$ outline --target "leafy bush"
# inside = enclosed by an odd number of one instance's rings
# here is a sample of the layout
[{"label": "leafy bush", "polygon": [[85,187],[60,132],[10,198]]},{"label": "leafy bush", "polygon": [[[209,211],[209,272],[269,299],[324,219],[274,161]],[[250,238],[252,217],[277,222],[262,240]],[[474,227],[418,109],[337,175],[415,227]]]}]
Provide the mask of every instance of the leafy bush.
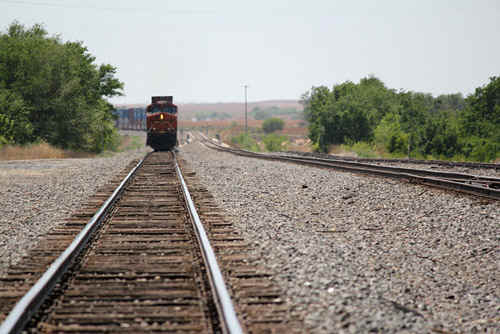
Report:
[{"label": "leafy bush", "polygon": [[467,159],[475,161],[491,161],[495,160],[500,152],[500,145],[492,140],[473,136],[473,137],[466,138],[463,142],[464,147],[463,151]]},{"label": "leafy bush", "polygon": [[325,153],[330,145],[364,142],[375,144],[378,150],[384,150],[396,156],[410,153],[412,157],[437,157],[449,159],[462,158],[484,161],[496,160],[500,153],[500,77],[492,77],[487,85],[477,88],[475,93],[464,99],[461,94],[440,95],[436,98],[429,94],[402,91],[397,92],[388,88],[376,77],[362,78],[358,84],[349,81],[336,85],[332,89],[322,86],[313,88],[302,96],[302,102],[307,121],[309,121],[309,136],[313,143],[313,147]]},{"label": "leafy bush", "polygon": [[281,130],[284,128],[284,122],[282,119],[276,118],[270,118],[266,120],[265,120],[262,125],[262,130],[266,133],[271,133],[276,131]]},{"label": "leafy bush", "polygon": [[4,139],[5,143],[10,143],[25,144],[35,139],[33,135],[33,127],[28,118],[30,113],[30,111],[26,104],[20,95],[6,89],[0,89],[0,131],[1,135]]},{"label": "leafy bush", "polygon": [[376,154],[374,149],[369,143],[365,142],[358,142],[353,145],[352,144],[352,149],[359,157],[370,158],[376,157]]},{"label": "leafy bush", "polygon": [[14,127],[14,122],[10,120],[4,115],[0,114],[0,147],[12,141],[13,139],[11,134]]},{"label": "leafy bush", "polygon": [[267,151],[273,152],[276,151],[282,151],[286,150],[286,145],[287,139],[285,136],[272,133],[263,137],[263,142]]},{"label": "leafy bush", "polygon": [[242,133],[239,135],[231,138],[231,143],[239,148],[251,151],[255,151],[255,152],[259,151],[259,147],[257,143],[251,136],[246,133]]},{"label": "leafy bush", "polygon": [[374,141],[377,146],[386,150],[391,153],[406,153],[407,151],[408,137],[401,129],[399,121],[399,115],[392,113],[387,113],[375,129],[374,132]]}]

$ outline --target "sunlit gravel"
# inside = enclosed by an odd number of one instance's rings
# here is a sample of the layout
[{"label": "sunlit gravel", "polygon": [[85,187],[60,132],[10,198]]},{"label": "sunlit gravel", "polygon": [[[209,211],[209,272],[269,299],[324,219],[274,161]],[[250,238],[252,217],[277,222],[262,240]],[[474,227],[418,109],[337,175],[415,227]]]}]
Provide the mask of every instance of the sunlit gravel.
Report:
[{"label": "sunlit gravel", "polygon": [[60,224],[82,205],[98,189],[114,177],[131,162],[144,156],[146,149],[124,152],[110,157],[87,159],[54,159],[40,160],[0,161],[0,274],[4,273],[9,265],[15,264],[33,248],[44,234],[54,227]]},{"label": "sunlit gravel", "polygon": [[[210,150],[195,142],[181,148],[181,156],[187,160],[247,241],[253,245],[254,259],[271,271],[297,313],[302,315],[310,331],[316,333],[356,333],[360,332],[407,333],[443,332],[500,333],[500,204],[396,181],[308,167],[239,157]],[[117,154],[110,158],[22,161],[0,162],[0,275],[10,265],[17,263],[37,243],[41,236],[66,218],[100,187],[133,160],[143,157],[145,150]]]},{"label": "sunlit gravel", "polygon": [[207,149],[197,142],[181,148],[182,157],[187,160],[247,241],[253,245],[254,257],[274,273],[274,278],[283,288],[288,300],[303,317],[310,331],[316,333],[354,333],[369,332],[392,333],[424,333],[434,331],[446,333],[467,332],[500,332],[500,204],[479,199],[397,181],[309,167],[240,157]]}]

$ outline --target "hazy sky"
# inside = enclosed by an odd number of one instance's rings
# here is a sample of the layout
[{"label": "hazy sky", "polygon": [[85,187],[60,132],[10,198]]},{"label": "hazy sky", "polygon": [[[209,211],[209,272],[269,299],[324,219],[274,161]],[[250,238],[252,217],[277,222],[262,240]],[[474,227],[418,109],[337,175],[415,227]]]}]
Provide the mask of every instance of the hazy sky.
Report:
[{"label": "hazy sky", "polygon": [[60,34],[63,40],[83,41],[99,63],[109,63],[118,67],[117,77],[125,83],[125,96],[111,100],[116,103],[140,103],[149,101],[151,95],[173,95],[176,102],[235,102],[244,100],[243,84],[248,84],[248,100],[253,101],[269,99],[297,99],[313,86],[323,85],[330,86],[348,80],[355,81],[372,74],[384,81],[388,87],[439,94],[460,92],[466,95],[473,92],[474,88],[487,83],[491,75],[500,76],[500,0],[381,0],[377,1],[293,0],[217,0],[203,1],[199,0],[87,1],[65,0],[0,0],[0,29],[4,32],[14,19],[28,26],[42,22],[51,35]]}]

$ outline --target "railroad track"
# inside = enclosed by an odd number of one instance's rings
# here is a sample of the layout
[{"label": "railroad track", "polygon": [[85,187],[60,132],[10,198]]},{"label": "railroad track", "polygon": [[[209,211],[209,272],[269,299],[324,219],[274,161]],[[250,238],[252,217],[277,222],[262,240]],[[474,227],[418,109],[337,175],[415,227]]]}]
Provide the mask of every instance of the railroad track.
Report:
[{"label": "railroad track", "polygon": [[447,167],[451,168],[456,167],[460,167],[474,169],[492,169],[500,171],[500,164],[496,163],[467,162],[450,161],[440,160],[430,160],[408,159],[401,159],[369,158],[364,158],[344,156],[325,154],[327,153],[319,153],[303,152],[289,151],[288,153],[295,156],[301,156],[334,160],[342,160],[369,163],[409,164],[424,165],[431,165]]},{"label": "railroad track", "polygon": [[290,320],[290,311],[280,297],[280,291],[270,280],[270,275],[261,268],[248,265],[248,246],[217,209],[210,194],[195,181],[192,173],[179,166],[173,152],[156,152],[147,155],[120,181],[98,193],[85,208],[72,216],[63,227],[55,230],[21,264],[10,269],[5,277],[0,278],[0,333],[16,333],[25,330],[30,333],[79,333],[83,332],[130,333],[152,332],[163,333],[217,333],[300,332],[298,319]]},{"label": "railroad track", "polygon": [[355,161],[328,159],[306,156],[299,156],[287,153],[279,153],[267,154],[254,152],[222,146],[202,136],[202,141],[206,146],[210,148],[243,156],[264,159],[282,161],[310,165],[318,167],[329,168],[358,173],[399,179],[414,183],[460,192],[495,200],[500,200],[500,178],[493,177],[479,176],[468,174],[412,168],[407,168],[379,165],[364,163]]}]

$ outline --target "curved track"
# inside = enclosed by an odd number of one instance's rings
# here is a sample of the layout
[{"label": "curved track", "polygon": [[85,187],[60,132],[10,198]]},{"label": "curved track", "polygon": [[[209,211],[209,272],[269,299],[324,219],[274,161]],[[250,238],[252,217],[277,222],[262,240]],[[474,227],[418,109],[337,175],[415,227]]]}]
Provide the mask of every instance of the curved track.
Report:
[{"label": "curved track", "polygon": [[[212,208],[202,188],[194,188],[194,201],[172,152],[158,152],[149,155],[126,176],[112,195],[89,221],[69,221],[65,228],[54,232],[35,253],[38,257],[32,264],[28,260],[1,279],[0,299],[1,311],[14,307],[0,328],[0,333],[20,332],[26,325],[29,332],[43,333],[118,332],[137,333],[142,332],[195,333],[217,332],[232,333],[284,330],[286,309],[279,297],[279,292],[268,280],[269,276],[258,269],[245,267],[245,243]],[[237,304],[233,306],[230,295],[237,297]],[[224,281],[229,278],[231,283],[229,292]],[[195,208],[195,201],[201,208],[200,215]],[[65,248],[63,255],[53,258]],[[50,264],[48,271],[41,271]],[[222,272],[217,266],[222,263]],[[206,244],[210,238],[213,244]]]},{"label": "curved track", "polygon": [[344,160],[326,159],[311,157],[298,156],[290,154],[266,154],[253,152],[221,146],[211,141],[204,137],[203,142],[207,147],[243,156],[272,160],[276,160],[310,165],[318,167],[331,168],[352,172],[401,179],[406,181],[459,192],[496,200],[500,200],[500,178],[480,176],[468,174],[429,170],[378,165]]}]

